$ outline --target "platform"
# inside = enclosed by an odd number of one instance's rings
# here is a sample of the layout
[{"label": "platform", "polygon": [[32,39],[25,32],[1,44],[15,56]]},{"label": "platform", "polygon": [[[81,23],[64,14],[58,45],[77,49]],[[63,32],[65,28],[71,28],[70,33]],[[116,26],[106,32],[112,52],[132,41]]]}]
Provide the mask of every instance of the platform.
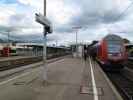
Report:
[{"label": "platform", "polygon": [[89,59],[85,62],[84,60],[76,58],[69,57],[65,57],[65,58],[55,62],[49,63],[47,67],[48,67],[48,84],[47,86],[43,86],[42,81],[42,66],[29,70],[25,71],[25,72],[10,78],[1,82],[0,83],[0,100],[120,100],[120,96],[118,93],[114,92],[113,88],[109,84],[106,78],[98,64],[94,62]]}]

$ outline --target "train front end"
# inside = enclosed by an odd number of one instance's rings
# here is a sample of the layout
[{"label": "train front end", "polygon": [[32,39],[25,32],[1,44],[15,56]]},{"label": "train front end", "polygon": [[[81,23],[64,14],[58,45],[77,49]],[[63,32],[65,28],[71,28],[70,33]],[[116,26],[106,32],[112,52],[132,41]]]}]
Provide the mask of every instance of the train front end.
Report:
[{"label": "train front end", "polygon": [[105,43],[104,43],[106,46],[106,59],[104,59],[105,64],[107,68],[112,70],[112,69],[116,70],[114,69],[118,69],[118,70],[123,68],[124,67],[123,65],[127,58],[126,53],[126,51],[123,40],[122,38],[116,35],[111,34],[109,35],[108,35],[103,39]]}]

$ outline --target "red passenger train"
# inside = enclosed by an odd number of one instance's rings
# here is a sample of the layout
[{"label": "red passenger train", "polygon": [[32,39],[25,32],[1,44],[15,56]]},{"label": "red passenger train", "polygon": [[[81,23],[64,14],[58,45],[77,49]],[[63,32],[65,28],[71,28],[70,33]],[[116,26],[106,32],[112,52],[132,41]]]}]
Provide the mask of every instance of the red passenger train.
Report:
[{"label": "red passenger train", "polygon": [[94,59],[95,57],[103,66],[104,64],[104,68],[107,70],[113,70],[118,69],[118,70],[123,68],[122,64],[123,66],[123,64],[127,59],[127,55],[123,40],[120,36],[112,34],[110,34],[106,36],[100,41],[91,46],[90,51],[90,53]]}]

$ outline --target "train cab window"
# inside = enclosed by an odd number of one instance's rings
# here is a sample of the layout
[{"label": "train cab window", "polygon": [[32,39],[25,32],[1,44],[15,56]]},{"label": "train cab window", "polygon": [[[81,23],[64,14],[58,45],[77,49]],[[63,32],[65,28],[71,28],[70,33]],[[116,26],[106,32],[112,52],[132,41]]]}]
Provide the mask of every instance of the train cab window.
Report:
[{"label": "train cab window", "polygon": [[108,44],[108,51],[111,52],[119,52],[120,51],[120,47],[122,46],[118,45],[114,45],[110,44],[109,46]]},{"label": "train cab window", "polygon": [[120,52],[121,48],[121,43],[120,45],[119,41],[109,41],[108,46],[108,52],[112,53],[116,53]]}]

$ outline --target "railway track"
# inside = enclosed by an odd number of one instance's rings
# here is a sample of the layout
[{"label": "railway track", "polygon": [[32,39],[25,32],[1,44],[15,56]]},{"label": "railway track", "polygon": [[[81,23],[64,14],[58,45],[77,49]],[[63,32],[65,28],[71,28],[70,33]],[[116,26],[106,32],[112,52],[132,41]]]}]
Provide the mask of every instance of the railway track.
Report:
[{"label": "railway track", "polygon": [[126,74],[126,72],[125,74],[123,70],[125,69],[121,70],[122,71],[105,71],[101,65],[100,65],[102,69],[106,74],[110,80],[114,85],[119,92],[123,98],[123,100],[133,100],[133,81],[130,79],[129,78]]},{"label": "railway track", "polygon": [[[4,61],[0,61],[0,71],[3,71],[11,69],[20,67],[25,66],[30,64],[35,63],[42,61],[43,58],[40,56],[38,57],[30,57],[19,59],[12,60]],[[59,57],[49,57],[48,60],[53,58],[57,58],[62,56],[57,56]]]},{"label": "railway track", "polygon": [[42,60],[42,57],[30,57],[26,58],[18,59],[13,60],[3,61],[0,62],[0,71],[3,71],[15,68],[27,65],[38,62]]},{"label": "railway track", "polygon": [[[133,79],[131,79],[132,77],[131,76],[127,76],[129,75],[129,72],[125,69],[124,69],[120,71],[105,71],[101,64],[98,63],[98,61],[96,61],[105,73],[110,80],[114,85],[119,92],[123,98],[123,100],[133,100]],[[132,74],[133,77],[133,74],[133,73],[130,72],[130,74]]]},{"label": "railway track", "polygon": [[114,73],[110,72],[106,72],[107,75],[112,82],[118,90],[123,98],[125,99],[123,100],[133,100],[133,81],[132,81],[127,78],[120,72],[112,72]]},{"label": "railway track", "polygon": [[125,63],[125,67],[126,66],[129,68],[133,69],[133,59],[128,59],[129,60]]}]

